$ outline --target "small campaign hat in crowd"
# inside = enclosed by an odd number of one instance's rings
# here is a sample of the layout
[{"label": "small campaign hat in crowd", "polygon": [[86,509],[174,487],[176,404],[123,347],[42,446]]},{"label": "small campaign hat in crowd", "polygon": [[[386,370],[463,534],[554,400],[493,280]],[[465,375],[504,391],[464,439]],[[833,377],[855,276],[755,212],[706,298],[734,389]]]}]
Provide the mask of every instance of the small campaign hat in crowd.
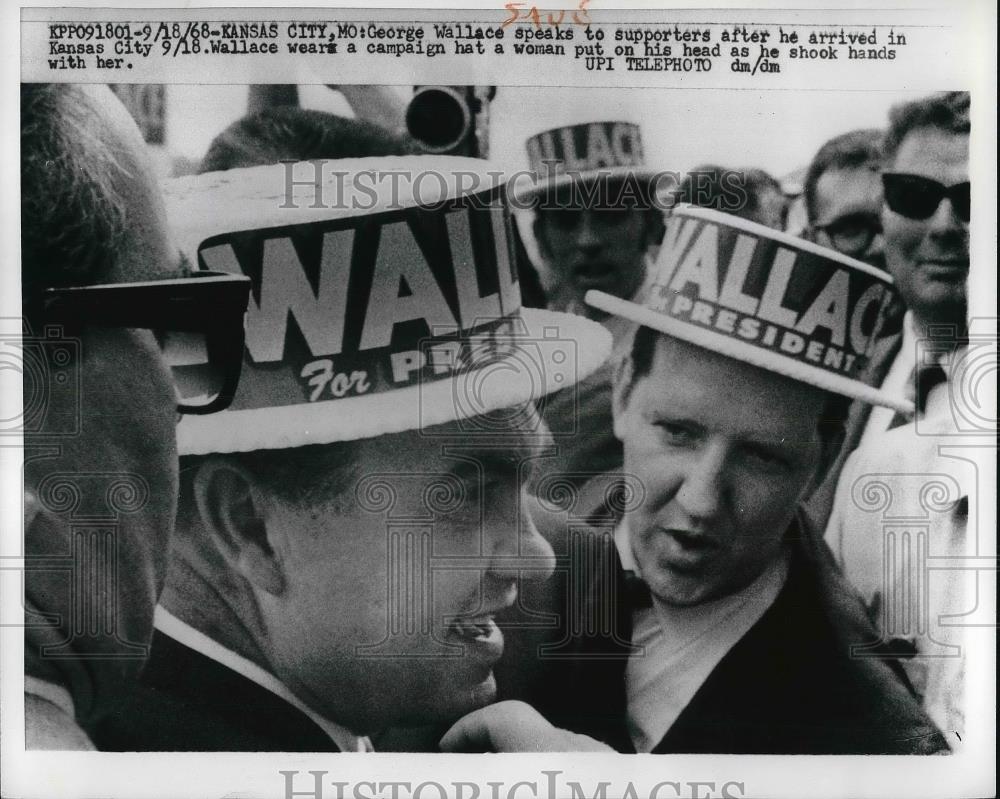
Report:
[{"label": "small campaign hat in crowd", "polygon": [[644,306],[597,291],[589,291],[584,300],[594,307],[721,354],[848,397],[909,412],[913,405],[907,400],[859,380],[872,349],[880,316],[894,295],[891,278],[881,270],[794,236],[718,211],[680,205],[671,216],[653,273],[655,279]]},{"label": "small campaign hat in crowd", "polygon": [[515,196],[521,200],[536,198],[575,183],[586,183],[600,179],[615,180],[636,179],[637,187],[646,193],[649,181],[658,174],[646,164],[640,128],[637,124],[621,121],[596,121],[575,124],[543,131],[527,139],[527,148],[531,178],[514,186]]},{"label": "small campaign hat in crowd", "polygon": [[[521,307],[499,171],[483,160],[440,156],[405,156],[281,164],[176,178],[165,185],[168,213],[183,250],[198,268],[249,275],[253,287],[247,315],[243,378],[230,408],[211,417],[185,418],[177,428],[181,455],[274,449],[359,439],[459,421],[483,421],[483,415],[529,404],[558,389],[568,387],[597,369],[610,352],[610,335],[599,325],[581,317]],[[199,353],[190,353],[191,369],[198,368]],[[488,427],[471,425],[470,432],[489,432]]]}]

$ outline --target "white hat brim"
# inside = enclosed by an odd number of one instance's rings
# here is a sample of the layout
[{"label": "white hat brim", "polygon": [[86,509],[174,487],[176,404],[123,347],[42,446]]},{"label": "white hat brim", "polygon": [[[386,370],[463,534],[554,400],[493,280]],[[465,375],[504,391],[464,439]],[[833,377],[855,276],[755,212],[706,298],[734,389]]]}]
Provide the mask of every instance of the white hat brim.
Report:
[{"label": "white hat brim", "polygon": [[588,305],[701,347],[735,359],[829,391],[872,404],[888,407],[906,413],[913,413],[913,404],[904,398],[881,390],[854,379],[829,373],[821,369],[797,362],[744,342],[707,329],[698,328],[638,304],[593,289],[584,296]]},{"label": "white hat brim", "polygon": [[[521,308],[521,316],[532,339],[543,341],[573,341],[576,363],[570,367],[573,377],[567,380],[564,372],[555,372],[517,357],[501,359],[451,378],[436,380],[376,394],[288,406],[225,411],[205,416],[184,416],[177,429],[179,455],[195,455],[287,448],[354,440],[425,428],[525,404],[586,378],[600,367],[611,353],[611,335],[602,325],[582,317],[548,310]],[[518,355],[526,355],[531,349],[519,348]]]}]

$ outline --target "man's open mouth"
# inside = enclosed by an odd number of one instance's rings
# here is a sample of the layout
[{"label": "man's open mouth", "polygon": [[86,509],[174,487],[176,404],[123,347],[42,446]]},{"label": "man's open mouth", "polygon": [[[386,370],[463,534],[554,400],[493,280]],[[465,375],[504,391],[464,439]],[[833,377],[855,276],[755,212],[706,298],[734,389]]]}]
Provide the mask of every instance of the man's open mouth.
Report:
[{"label": "man's open mouth", "polygon": [[714,556],[720,547],[719,543],[705,535],[677,529],[663,529],[663,533],[666,539],[664,549],[665,558],[671,567],[679,571],[696,571]]},{"label": "man's open mouth", "polygon": [[460,616],[453,619],[447,629],[447,637],[456,642],[464,645],[467,652],[486,660],[493,661],[498,660],[502,655],[504,642],[502,632],[496,623],[492,612],[473,616]]},{"label": "man's open mouth", "polygon": [[578,282],[589,284],[594,283],[605,284],[612,280],[615,276],[615,272],[614,267],[606,262],[588,262],[576,266],[574,270],[574,275]]}]

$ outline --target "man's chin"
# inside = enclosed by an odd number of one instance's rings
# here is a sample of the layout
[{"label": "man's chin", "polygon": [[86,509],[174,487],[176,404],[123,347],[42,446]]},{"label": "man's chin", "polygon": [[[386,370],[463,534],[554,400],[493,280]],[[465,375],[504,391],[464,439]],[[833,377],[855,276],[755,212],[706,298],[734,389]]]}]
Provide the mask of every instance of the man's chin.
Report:
[{"label": "man's chin", "polygon": [[474,687],[470,695],[470,707],[468,712],[490,704],[497,700],[497,689],[496,680],[494,675],[491,671],[488,678],[478,685]]},{"label": "man's chin", "polygon": [[455,682],[441,686],[447,690],[446,694],[439,693],[435,698],[428,697],[428,701],[434,703],[429,706],[425,705],[422,711],[407,720],[408,725],[451,724],[467,714],[493,703],[497,697],[497,687],[492,670],[485,680],[462,691]]}]

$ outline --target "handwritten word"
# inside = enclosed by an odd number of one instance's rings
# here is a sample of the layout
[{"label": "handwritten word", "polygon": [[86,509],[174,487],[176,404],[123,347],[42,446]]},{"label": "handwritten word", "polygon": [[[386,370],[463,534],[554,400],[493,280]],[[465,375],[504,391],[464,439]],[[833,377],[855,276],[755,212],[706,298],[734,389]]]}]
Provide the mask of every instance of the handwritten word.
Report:
[{"label": "handwritten word", "polygon": [[[536,27],[541,28],[543,24],[543,18],[537,7],[533,5],[525,9],[525,3],[511,2],[503,6],[512,15],[503,21],[500,28],[504,28],[516,22],[530,20]],[[591,0],[580,0],[576,10],[572,12],[572,23],[590,27],[591,21],[587,7]],[[556,12],[545,12],[544,19],[545,24],[556,27],[563,23],[567,11],[562,9]]]}]

